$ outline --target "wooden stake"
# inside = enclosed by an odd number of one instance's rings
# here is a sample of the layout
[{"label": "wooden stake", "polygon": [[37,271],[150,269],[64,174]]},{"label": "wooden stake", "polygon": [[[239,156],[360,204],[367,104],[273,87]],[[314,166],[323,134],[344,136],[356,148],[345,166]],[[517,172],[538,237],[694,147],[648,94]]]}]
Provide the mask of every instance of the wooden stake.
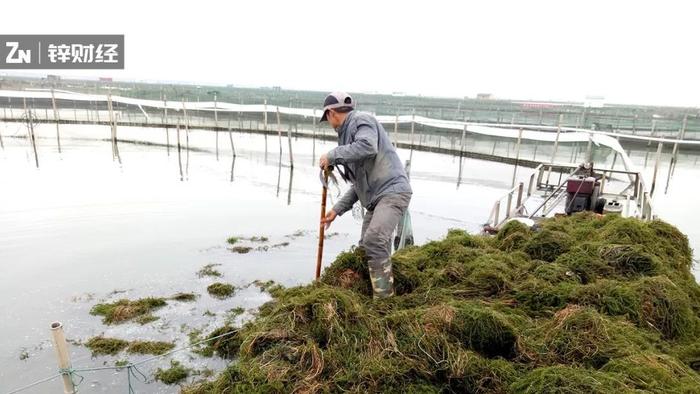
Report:
[{"label": "wooden stake", "polygon": [[185,128],[186,150],[186,156],[185,175],[189,175],[188,171],[189,167],[189,119],[187,114],[186,107],[184,101],[184,97],[182,100],[183,113],[185,124]]},{"label": "wooden stake", "polygon": [[511,187],[514,187],[515,185],[517,171],[520,154],[520,150],[522,134],[523,130],[521,127],[519,130],[516,148],[516,155],[513,174],[512,180]]},{"label": "wooden stake", "polygon": [[398,112],[395,117],[394,128],[394,146],[397,147],[398,147]]},{"label": "wooden stake", "polygon": [[655,187],[659,163],[663,147],[663,143],[659,142],[658,144],[656,157],[653,174],[651,186],[649,194],[651,198],[651,195],[652,197],[655,189]]},{"label": "wooden stake", "polygon": [[412,161],[412,158],[414,141],[415,121],[415,110],[414,108],[412,112],[411,131],[411,138],[410,136],[411,145],[409,157],[409,161],[413,162]]},{"label": "wooden stake", "polygon": [[167,103],[167,95],[163,95],[164,111],[164,121],[166,136],[166,143],[167,155],[169,156],[170,151],[169,136],[168,120]]},{"label": "wooden stake", "polygon": [[58,360],[58,365],[61,370],[67,372],[62,372],[62,377],[64,392],[66,394],[71,394],[76,392],[71,375],[66,371],[72,367],[70,359],[70,355],[64,333],[62,324],[59,322],[53,322],[50,327],[52,335],[54,346],[55,347]]},{"label": "wooden stake", "polygon": [[54,116],[54,120],[56,123],[57,142],[58,148],[59,153],[61,153],[61,147],[60,136],[59,123],[57,107],[55,99],[54,89],[51,89],[52,100],[52,104]]},{"label": "wooden stake", "polygon": [[236,156],[236,152],[232,136],[231,119],[229,119],[228,128],[229,139],[230,141],[232,152],[234,159]]},{"label": "wooden stake", "polygon": [[34,132],[31,110],[27,109],[26,98],[23,98],[23,104],[27,119],[27,125],[28,137],[32,146],[34,154],[36,167],[39,168],[38,156],[35,139]]},{"label": "wooden stake", "polygon": [[263,111],[264,130],[267,131],[268,127],[267,128],[268,123],[267,108],[267,101],[265,98],[264,103],[264,113]]},{"label": "wooden stake", "polygon": [[[317,256],[317,262],[316,266],[315,279],[318,280],[320,276],[321,270],[323,252],[325,227],[324,223],[320,222],[319,231],[319,238]],[[329,173],[329,169],[327,168],[323,170],[324,184],[322,189],[321,208],[321,220],[325,219],[326,213],[327,185]]]},{"label": "wooden stake", "polygon": [[178,121],[176,128],[177,146],[178,160],[180,176],[180,179],[182,182],[183,178],[183,174],[182,165],[181,154],[180,133],[180,125]]},{"label": "wooden stake", "polygon": [[218,122],[217,101],[217,95],[218,94],[214,93],[214,105],[215,125],[214,129],[216,138],[215,137],[216,151],[216,158],[218,162],[219,156],[219,143]]},{"label": "wooden stake", "polygon": [[282,154],[282,148],[281,129],[281,125],[279,108],[278,106],[276,110],[277,129],[279,140],[279,142],[280,158]]},{"label": "wooden stake", "polygon": [[[289,152],[290,168],[294,168],[293,157],[292,143],[291,136],[291,126],[288,130],[288,138]],[[290,175],[290,183],[291,181],[291,173]]]},{"label": "wooden stake", "polygon": [[[555,160],[557,151],[558,149],[559,139],[561,130],[561,126],[563,115],[564,114],[560,114],[558,121],[556,137],[555,138],[554,147],[551,160],[550,162],[553,164]],[[550,183],[549,182],[550,177],[551,173],[551,165],[547,174],[546,184]]]}]

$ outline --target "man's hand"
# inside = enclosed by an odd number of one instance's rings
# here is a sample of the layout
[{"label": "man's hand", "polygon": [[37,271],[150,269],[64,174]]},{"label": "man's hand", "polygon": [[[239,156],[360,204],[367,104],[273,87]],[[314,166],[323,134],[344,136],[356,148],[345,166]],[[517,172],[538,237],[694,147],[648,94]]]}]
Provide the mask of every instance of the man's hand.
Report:
[{"label": "man's hand", "polygon": [[319,161],[319,165],[321,169],[324,169],[330,165],[327,154],[323,154],[322,156],[321,154]]},{"label": "man's hand", "polygon": [[321,218],[321,223],[325,225],[325,229],[329,229],[331,222],[333,222],[337,216],[337,214],[332,208],[330,211],[326,213],[326,215],[322,220]]}]

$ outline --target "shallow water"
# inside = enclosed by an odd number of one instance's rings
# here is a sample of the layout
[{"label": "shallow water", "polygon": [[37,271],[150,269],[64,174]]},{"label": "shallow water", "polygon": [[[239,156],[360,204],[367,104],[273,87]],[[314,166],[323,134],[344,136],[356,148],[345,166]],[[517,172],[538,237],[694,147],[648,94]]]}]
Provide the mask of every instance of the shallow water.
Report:
[{"label": "shallow water", "polygon": [[[25,134],[21,125],[0,123],[5,149],[0,149],[0,268],[0,310],[5,311],[0,333],[0,393],[56,373],[56,365],[48,328],[51,321],[63,321],[68,339],[83,341],[98,334],[128,339],[172,340],[179,346],[188,345],[187,333],[194,328],[208,331],[223,323],[230,308],[242,307],[248,310],[235,323],[251,318],[255,309],[270,297],[249,284],[256,280],[273,280],[286,286],[311,282],[315,266],[320,194],[316,156],[335,144],[301,139],[293,141],[294,171],[288,167],[287,139],[283,140],[281,166],[278,136],[267,137],[267,155],[264,136],[233,133],[237,156],[233,162],[227,134],[221,134],[219,160],[214,153],[215,140],[211,132],[190,131],[189,145],[207,150],[189,151],[189,166],[182,151],[182,179],[176,149],[149,145],[119,143],[121,164],[112,159],[110,142],[95,140],[110,136],[107,127],[62,126],[63,152],[58,154],[53,138],[55,126],[38,125],[39,169],[25,139],[11,137]],[[412,171],[413,197],[411,211],[417,243],[442,237],[453,226],[477,232],[488,216],[494,201],[511,186],[512,165],[464,159],[462,179],[458,188],[459,159],[449,156],[414,151]],[[699,190],[693,183],[700,174],[692,157],[682,156],[666,195],[661,188],[654,200],[659,215],[688,233],[696,248],[700,239],[699,214],[688,201],[688,195]],[[195,303],[172,302],[155,313],[159,320],[144,326],[133,323],[111,326],[103,325],[99,317],[89,315],[90,308],[97,302],[148,296],[169,296],[178,292],[193,292],[200,295]],[[349,212],[330,226],[333,236],[325,241],[324,265],[329,264],[337,253],[352,246],[359,236],[360,224]],[[125,392],[126,372],[85,372],[81,392],[120,393]],[[207,263],[217,263],[224,280],[239,287],[234,297],[222,301],[209,297],[205,287],[216,280],[197,277],[196,272]],[[241,254],[227,250],[227,236],[269,236],[271,245],[289,241],[288,246]],[[86,347],[70,345],[74,367],[110,365],[126,356],[92,358]],[[149,377],[148,382],[135,384],[139,392],[177,392],[179,388],[152,382],[152,370],[169,365],[167,359],[145,365],[142,369]],[[120,128],[120,138],[163,143],[166,137],[162,129]],[[189,367],[221,369],[226,362],[217,358],[203,359],[181,351],[173,356]],[[61,383],[57,379],[26,391],[40,393],[60,390]],[[531,170],[519,169],[517,178],[525,182]],[[662,167],[658,174],[665,187],[666,173]],[[408,151],[399,151],[403,160],[409,157]],[[170,142],[176,141],[175,131],[170,131]],[[149,356],[130,356],[132,362]],[[30,357],[19,360],[24,351]],[[291,236],[300,229],[303,235]],[[216,316],[204,316],[207,310]]]}]

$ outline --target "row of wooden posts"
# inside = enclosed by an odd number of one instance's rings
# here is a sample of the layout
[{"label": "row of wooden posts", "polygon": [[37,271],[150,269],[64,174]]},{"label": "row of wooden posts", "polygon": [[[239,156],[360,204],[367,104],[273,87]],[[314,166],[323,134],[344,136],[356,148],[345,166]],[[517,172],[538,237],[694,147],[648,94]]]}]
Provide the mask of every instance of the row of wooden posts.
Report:
[{"label": "row of wooden posts", "polygon": [[[118,121],[115,117],[111,91],[108,95],[107,105],[109,113],[109,120],[111,135],[113,158],[121,162],[117,140],[117,127]],[[32,111],[27,106],[26,97],[23,102],[27,125],[28,138],[31,142],[34,153],[35,162],[38,168],[38,155],[36,151],[36,140],[34,130],[34,121]],[[52,89],[51,94],[53,114],[56,125],[56,137],[59,154],[62,150],[61,146],[60,125],[58,111],[54,92]],[[415,110],[413,110],[410,131],[410,146],[409,161],[412,161],[413,151],[415,144]],[[664,143],[658,142],[656,160],[651,187],[652,192],[654,191],[658,169],[658,163]],[[282,154],[282,129],[279,108],[276,112],[277,133],[279,139],[280,157]],[[558,149],[562,118],[560,114],[558,123],[552,156],[554,162]],[[512,184],[515,180],[522,136],[522,129],[519,129],[516,145],[516,167],[514,171]],[[189,141],[189,119],[184,100],[182,104],[186,140]],[[268,114],[267,109],[267,100],[264,101],[263,121],[265,133],[265,143],[267,148]],[[168,125],[168,109],[164,106],[164,123],[166,131],[166,142],[169,154],[170,143]],[[289,154],[289,167],[294,166],[290,126],[287,131]],[[678,149],[678,142],[676,141],[673,146],[670,171],[674,168],[677,161]],[[460,141],[460,158],[465,150],[465,136],[468,126],[464,125]],[[682,127],[679,131],[677,139],[680,140],[684,138],[687,124],[687,114],[683,121]],[[216,95],[214,95],[214,123],[218,125],[218,103]],[[394,123],[394,143],[398,146],[398,113]],[[234,157],[236,153],[231,133],[232,129],[230,119],[228,125],[230,143]],[[589,133],[589,137],[586,157],[590,162],[591,154],[592,134]],[[216,157],[219,158],[219,133],[215,132]],[[317,124],[315,117],[312,117],[314,138],[316,134]],[[614,167],[618,153],[616,152],[612,162]],[[0,147],[4,148],[4,144],[0,135]],[[655,120],[652,124],[652,135],[655,127]],[[164,104],[168,99],[163,96]],[[180,124],[178,120],[178,134]],[[648,146],[652,145],[650,140]]]}]

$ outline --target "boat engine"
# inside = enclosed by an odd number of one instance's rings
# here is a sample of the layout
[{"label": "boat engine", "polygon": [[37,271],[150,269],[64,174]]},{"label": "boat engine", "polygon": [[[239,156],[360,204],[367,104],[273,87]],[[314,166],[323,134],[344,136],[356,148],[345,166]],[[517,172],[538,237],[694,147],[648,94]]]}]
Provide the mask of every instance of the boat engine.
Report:
[{"label": "boat engine", "polygon": [[593,172],[593,167],[592,163],[586,163],[581,165],[576,173],[567,179],[566,191],[567,193],[565,211],[567,215],[578,212],[585,211],[593,211],[602,215],[606,204],[606,200],[599,197],[600,187],[600,177]]}]

